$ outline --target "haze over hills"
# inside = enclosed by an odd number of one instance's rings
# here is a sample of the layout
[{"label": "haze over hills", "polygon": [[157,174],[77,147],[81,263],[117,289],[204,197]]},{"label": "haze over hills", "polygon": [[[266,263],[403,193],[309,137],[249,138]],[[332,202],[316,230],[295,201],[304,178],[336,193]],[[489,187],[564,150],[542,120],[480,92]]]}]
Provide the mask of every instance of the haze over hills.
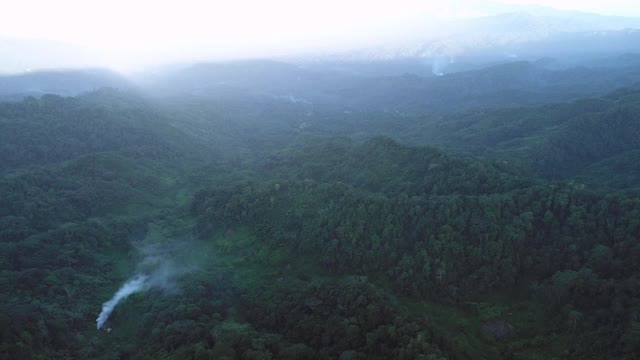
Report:
[{"label": "haze over hills", "polygon": [[[136,1],[87,2],[26,0],[9,4],[0,14],[0,31],[72,39],[106,55],[87,59],[80,50],[44,41],[14,42],[0,57],[0,75],[0,359],[335,360],[457,360],[640,359],[640,48],[638,19],[471,0],[442,3],[406,0],[396,2],[275,0],[264,2]],[[623,14],[621,0],[609,0],[604,13]],[[557,6],[597,9],[592,2],[566,2]]]},{"label": "haze over hills", "polygon": [[347,111],[375,110],[410,114],[424,112],[438,112],[464,108],[506,106],[565,100],[606,93],[621,87],[637,86],[640,82],[640,70],[634,56],[629,55],[622,57],[615,57],[579,67],[562,67],[550,59],[534,62],[518,61],[485,67],[481,69],[459,72],[440,77],[410,75],[365,76],[326,68],[300,66],[272,61],[249,61],[200,64],[174,71],[168,75],[157,77],[144,77],[139,82],[144,89],[157,96],[186,95],[205,97],[236,97],[249,96],[277,101],[298,103],[312,110],[317,107],[328,106]]},{"label": "haze over hills", "polygon": [[[350,63],[371,63],[382,69],[394,69],[391,74],[403,74],[403,69],[393,62],[411,63],[415,69],[409,71],[428,74],[416,64],[430,66],[433,74],[439,74],[513,59],[532,60],[543,57],[552,57],[575,63],[591,58],[606,56],[623,52],[640,52],[638,32],[633,29],[640,29],[640,18],[602,15],[571,11],[563,11],[539,6],[509,5],[498,6],[494,4],[494,8],[488,8],[489,15],[478,15],[462,19],[443,19],[427,16],[418,19],[410,26],[403,27],[402,33],[389,36],[380,33],[379,45],[370,46],[351,45],[349,49],[328,47],[321,51],[293,50],[274,56],[267,52],[240,56],[235,59],[268,58],[290,62],[320,65],[332,64],[347,68]],[[39,69],[82,67],[106,67],[113,58],[108,51],[56,41],[0,37],[0,53],[6,54],[0,61],[0,73],[8,73]],[[144,60],[127,69],[120,64],[110,65],[130,72],[175,63],[187,63],[227,60],[233,60],[233,54],[217,58],[205,51],[208,46],[204,42],[199,50],[195,48],[183,49],[184,56],[164,59],[159,53],[152,61],[147,55],[141,56]]]},{"label": "haze over hills", "polygon": [[315,58],[301,58],[300,61],[321,66],[326,63],[333,64],[334,69],[350,69],[350,63],[357,63],[352,70],[368,63],[377,63],[380,73],[401,74],[403,69],[399,64],[410,64],[405,69],[427,74],[423,67],[430,69],[432,74],[437,75],[478,67],[484,64],[523,60],[534,60],[544,57],[556,58],[567,64],[581,63],[590,59],[606,57],[625,52],[631,53],[640,51],[640,18],[609,17],[583,13],[533,7],[530,12],[524,11],[425,25],[424,34],[413,34],[411,39],[401,40],[393,44],[356,50],[339,54],[329,54]]},{"label": "haze over hills", "polygon": [[[375,100],[377,107],[403,111],[421,111],[446,108],[438,96],[465,96],[461,101],[471,106],[477,106],[473,87],[461,93],[451,83],[470,80],[479,91],[500,92],[515,91],[496,105],[516,103],[526,96],[530,103],[605,93],[618,87],[631,86],[638,80],[635,73],[621,70],[620,66],[610,66],[609,62],[629,68],[635,64],[619,62],[621,54],[640,53],[640,19],[640,18],[607,16],[531,6],[500,7],[501,13],[461,20],[434,21],[428,18],[405,35],[381,46],[316,54],[310,53],[261,58],[282,62],[261,63],[248,59],[236,64],[229,60],[221,61],[204,57],[186,58],[180,63],[163,63],[162,58],[125,76],[86,68],[91,65],[101,67],[108,66],[106,57],[102,60],[98,52],[51,41],[0,38],[0,52],[8,55],[0,59],[1,86],[0,97],[45,94],[73,95],[103,87],[128,88],[130,83],[155,92],[192,93],[249,93],[314,102],[333,102],[331,93],[347,95],[353,107],[370,106],[368,99],[390,93],[403,98],[401,107]],[[56,80],[68,76],[60,72],[79,67],[87,69],[75,72],[73,81],[63,84]],[[459,72],[466,74],[441,81],[426,78]],[[14,76],[7,73],[38,70],[36,73]],[[523,66],[525,61],[533,62],[532,66]],[[406,74],[412,74],[420,77],[401,77]],[[424,105],[415,105],[415,97]],[[507,64],[521,61],[521,66]],[[556,92],[564,95],[556,98]]]},{"label": "haze over hills", "polygon": [[85,92],[94,91],[104,87],[127,89],[133,86],[128,80],[119,74],[110,70],[104,69],[88,69],[75,69],[63,70],[65,69],[32,71],[16,75],[10,75],[0,76],[0,98],[10,99],[11,98],[18,99],[25,96],[39,96],[45,94],[54,94],[68,96],[78,95]]},{"label": "haze over hills", "polygon": [[392,61],[385,63],[390,67],[403,67],[407,72],[402,75],[363,74],[337,70],[330,66],[306,66],[266,60],[251,60],[231,62],[216,62],[187,65],[167,70],[143,73],[127,77],[105,70],[96,69],[47,71],[0,77],[0,96],[17,99],[24,96],[45,94],[72,95],[105,87],[125,89],[133,88],[154,96],[185,96],[239,98],[247,96],[271,101],[298,103],[311,109],[318,106],[329,106],[347,111],[366,110],[388,111],[412,114],[423,112],[437,112],[463,108],[507,106],[566,100],[607,93],[621,87],[632,87],[640,83],[639,60],[631,53],[588,60],[579,65],[572,65],[548,58],[532,62],[514,61],[448,74],[444,76],[416,75],[409,73],[414,69]]},{"label": "haze over hills", "polygon": [[[613,33],[640,28],[640,19],[632,18],[607,17],[585,14],[576,14],[569,12],[558,12],[553,15],[536,15],[526,12],[514,12],[437,24],[443,29],[436,31],[435,35],[426,32],[422,34],[412,34],[416,39],[413,47],[396,47],[395,54],[393,45],[388,46],[387,55],[382,48],[377,56],[374,49],[370,50],[372,59],[381,59],[399,57],[408,57],[467,56],[471,57],[476,53],[495,51],[494,56],[498,57],[500,50],[505,50],[504,56],[518,54],[507,50],[511,49],[516,50],[529,43],[538,43],[553,42],[555,37],[565,36],[571,34],[593,35],[607,33]],[[634,46],[630,39],[628,46]],[[367,52],[361,54],[366,59]]]}]

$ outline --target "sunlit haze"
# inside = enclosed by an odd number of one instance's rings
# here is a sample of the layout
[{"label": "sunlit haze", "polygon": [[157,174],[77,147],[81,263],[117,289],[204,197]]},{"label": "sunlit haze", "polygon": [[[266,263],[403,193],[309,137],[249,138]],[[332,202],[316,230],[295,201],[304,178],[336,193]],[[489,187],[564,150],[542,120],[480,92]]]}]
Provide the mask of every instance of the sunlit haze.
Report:
[{"label": "sunlit haze", "polygon": [[577,10],[611,15],[640,16],[640,7],[632,0],[596,1],[560,1],[546,0],[530,1],[506,0],[501,2],[465,1],[423,1],[419,0],[373,1],[356,0],[350,1],[327,0],[323,1],[280,0],[268,1],[205,1],[201,0],[159,1],[146,0],[134,1],[119,0],[105,1],[70,0],[24,0],[4,2],[0,14],[0,37],[10,38],[51,40],[66,43],[89,51],[99,64],[119,69],[128,69],[145,65],[214,58],[237,58],[261,56],[274,56],[298,53],[332,51],[377,44],[411,35],[416,37],[416,32],[436,28],[438,21],[445,19],[477,17],[510,10],[512,6],[530,3],[566,10]]},{"label": "sunlit haze", "polygon": [[0,359],[248,360],[640,359],[640,0],[0,0]]}]

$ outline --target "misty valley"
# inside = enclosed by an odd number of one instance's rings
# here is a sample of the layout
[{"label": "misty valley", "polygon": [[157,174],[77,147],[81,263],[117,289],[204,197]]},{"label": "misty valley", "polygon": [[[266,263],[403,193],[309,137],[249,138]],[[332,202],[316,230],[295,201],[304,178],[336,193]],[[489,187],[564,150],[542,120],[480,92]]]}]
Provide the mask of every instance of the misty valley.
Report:
[{"label": "misty valley", "polygon": [[640,47],[640,20],[557,11],[549,15],[507,14],[467,21],[468,32],[452,32],[443,39],[383,54],[381,49],[314,57],[273,57],[176,63],[125,74],[107,68],[58,66],[0,75],[0,359],[340,359],[422,359],[640,359]]}]

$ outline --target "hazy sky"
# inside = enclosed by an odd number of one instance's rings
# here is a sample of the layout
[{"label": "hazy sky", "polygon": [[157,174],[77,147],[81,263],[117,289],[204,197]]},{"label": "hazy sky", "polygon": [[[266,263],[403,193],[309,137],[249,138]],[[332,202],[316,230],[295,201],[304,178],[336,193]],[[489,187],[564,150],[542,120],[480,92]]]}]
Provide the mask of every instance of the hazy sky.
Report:
[{"label": "hazy sky", "polygon": [[208,57],[231,57],[286,53],[294,48],[298,51],[347,48],[355,44],[375,43],[400,34],[411,26],[431,18],[454,18],[487,15],[506,9],[505,4],[535,4],[553,7],[614,15],[640,16],[639,0],[521,0],[485,1],[469,0],[447,1],[407,0],[376,1],[372,0],[328,0],[316,1],[294,0],[264,0],[260,1],[238,0],[223,1],[185,0],[174,1],[154,0],[3,0],[0,6],[0,37],[46,39],[66,42],[98,51],[105,62],[118,67],[123,67],[151,62],[170,62],[195,56]]}]

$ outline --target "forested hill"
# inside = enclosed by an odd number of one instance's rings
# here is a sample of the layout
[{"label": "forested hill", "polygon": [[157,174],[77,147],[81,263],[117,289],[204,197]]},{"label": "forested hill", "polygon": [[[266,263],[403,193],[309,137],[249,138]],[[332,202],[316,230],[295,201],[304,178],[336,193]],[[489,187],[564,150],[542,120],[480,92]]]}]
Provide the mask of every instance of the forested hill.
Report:
[{"label": "forested hill", "polygon": [[[617,91],[603,97],[583,99],[568,103],[489,110],[472,110],[440,116],[425,116],[390,119],[380,118],[372,122],[366,122],[367,133],[384,133],[408,143],[434,145],[458,153],[508,160],[528,168],[538,175],[550,179],[576,179],[596,188],[621,189],[636,188],[640,186],[640,178],[634,170],[640,145],[640,90],[631,89]],[[608,176],[601,176],[607,169],[612,170]],[[349,128],[354,128],[354,124],[350,123]],[[616,168],[610,167],[616,162]]]},{"label": "forested hill", "polygon": [[[459,163],[453,172],[447,170],[446,159],[440,157],[442,181],[436,191],[411,186],[431,181],[423,172],[399,169],[389,159],[398,159],[398,154],[430,154],[424,149],[405,148],[387,139],[376,139],[353,149],[348,144],[316,145],[289,156],[295,160],[272,164],[271,172],[278,175],[270,180],[214,189],[197,194],[192,207],[193,215],[199,217],[199,232],[212,235],[211,228],[230,233],[246,227],[260,239],[260,243],[220,243],[233,251],[252,252],[269,245],[279,256],[309,259],[333,274],[354,274],[371,277],[375,283],[388,284],[399,293],[424,299],[471,305],[488,294],[517,293],[530,298],[542,309],[547,309],[550,323],[542,326],[521,319],[520,331],[536,334],[551,346],[565,335],[551,341],[545,333],[567,334],[565,354],[573,358],[597,358],[596,353],[627,357],[639,350],[635,338],[638,314],[634,304],[640,299],[634,282],[637,277],[640,199],[634,197],[598,195],[570,184],[540,184],[515,181],[484,195],[483,185],[502,182],[510,176],[496,170],[479,174],[478,169],[493,169],[489,164],[469,159],[470,167]],[[523,340],[505,353],[518,358],[537,346],[533,340]],[[404,168],[428,169],[433,158],[405,157]],[[493,316],[508,318],[512,315],[505,307]],[[274,323],[269,323],[267,330],[281,329]],[[460,192],[460,181],[468,186]],[[617,335],[603,337],[602,331]]]},{"label": "forested hill", "polygon": [[626,62],[621,58],[610,59],[611,65],[605,62],[581,66],[568,66],[560,68],[547,67],[544,62],[517,61],[487,66],[480,69],[437,76],[420,76],[411,73],[373,77],[315,67],[308,67],[273,61],[250,61],[202,63],[175,70],[159,76],[152,74],[140,77],[140,87],[157,96],[166,97],[179,95],[212,99],[267,98],[350,111],[386,111],[412,114],[458,111],[464,109],[513,106],[573,100],[583,97],[600,95],[622,87],[636,86],[640,81],[638,62],[631,59]]},{"label": "forested hill", "polygon": [[262,158],[271,151],[285,147],[297,142],[305,142],[307,137],[325,137],[346,136],[361,141],[383,134],[403,143],[432,146],[463,156],[479,156],[508,162],[549,180],[574,180],[596,189],[613,190],[626,190],[640,187],[640,179],[637,163],[640,91],[632,88],[617,91],[599,97],[585,98],[568,102],[522,107],[470,109],[443,114],[410,115],[392,111],[344,111],[312,104],[286,101],[279,99],[252,98],[232,99],[193,97],[168,98],[161,101],[164,111],[172,114],[172,124],[204,143],[208,143],[236,154],[240,149]]},{"label": "forested hill", "polygon": [[[608,166],[627,179],[635,176],[625,165],[637,152],[634,134],[637,92],[627,91],[596,99],[541,107],[460,113],[436,118],[393,117],[407,122],[381,125],[383,117],[362,123],[323,117],[334,109],[307,114],[307,105],[191,98],[149,99],[129,92],[105,90],[76,97],[49,96],[0,105],[0,325],[0,359],[128,358],[205,359],[573,359],[637,358],[639,353],[640,199],[633,193],[609,193],[574,182],[553,182],[531,175],[536,165],[533,149],[551,149],[552,144],[590,143],[598,156],[581,161],[549,163],[544,167],[570,170],[591,181]],[[135,274],[162,278],[120,303],[100,331],[95,321],[103,305]],[[336,132],[358,138],[323,136],[319,121],[328,121]],[[410,139],[428,143],[441,133],[440,148],[404,144]]]},{"label": "forested hill", "polygon": [[180,219],[191,196],[186,188],[196,164],[210,164],[202,154],[214,157],[215,152],[188,137],[170,124],[170,119],[132,93],[105,90],[75,98],[48,95],[38,99],[28,98],[21,102],[0,104],[0,151],[2,175],[0,179],[0,298],[0,357],[10,359],[112,358],[123,352],[117,347],[110,353],[90,343],[102,338],[95,328],[96,313],[141,259],[140,246],[157,243],[165,237],[175,240],[187,236],[190,231],[176,222],[169,228],[162,225],[165,218]]},{"label": "forested hill", "polygon": [[20,102],[10,103],[0,103],[0,173],[26,166],[50,164],[72,159],[82,155],[100,152],[122,152],[132,156],[142,156],[152,158],[163,158],[197,152],[195,145],[189,143],[193,141],[170,124],[169,118],[132,93],[103,89],[105,90],[77,97],[62,97],[54,95],[45,95],[39,99],[28,98]]},{"label": "forested hill", "polygon": [[0,75],[0,99],[5,98],[15,100],[28,96],[39,96],[47,94],[55,94],[63,96],[73,96],[88,92],[94,91],[106,87],[127,89],[133,86],[129,81],[122,76],[116,73],[106,69],[93,69],[65,70],[62,69],[58,70],[43,70],[12,75]]},{"label": "forested hill", "polygon": [[360,144],[345,138],[311,139],[300,145],[290,147],[275,154],[264,166],[265,171],[278,178],[304,180],[313,180],[321,182],[343,182],[371,192],[380,192],[392,194],[420,195],[457,194],[482,194],[503,192],[536,183],[524,173],[505,162],[458,158],[451,156],[436,148],[404,146],[388,137],[376,137]]}]

